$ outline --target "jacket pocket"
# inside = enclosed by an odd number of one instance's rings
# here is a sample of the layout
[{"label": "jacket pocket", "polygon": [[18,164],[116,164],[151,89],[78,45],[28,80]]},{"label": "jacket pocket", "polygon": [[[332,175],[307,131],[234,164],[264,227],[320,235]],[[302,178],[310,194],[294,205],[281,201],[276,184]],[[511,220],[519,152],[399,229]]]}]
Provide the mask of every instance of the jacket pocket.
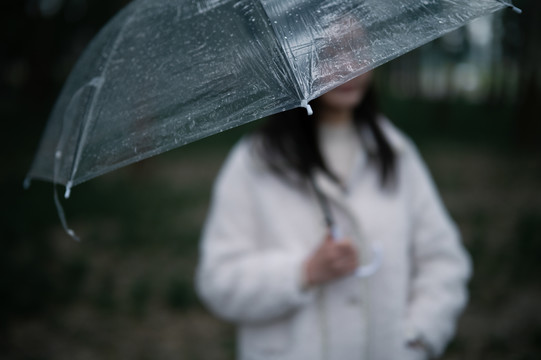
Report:
[{"label": "jacket pocket", "polygon": [[[272,358],[273,355],[280,355],[286,353],[291,349],[292,344],[291,317],[282,317],[280,318],[259,324],[244,325],[242,329],[241,342],[242,349],[245,354],[262,355]],[[252,358],[250,355],[248,358]]]},{"label": "jacket pocket", "polygon": [[428,360],[428,351],[422,346],[411,346],[407,343],[417,337],[415,333],[410,333],[411,329],[407,320],[403,319],[401,324],[402,342],[402,346],[400,359],[407,360]]}]

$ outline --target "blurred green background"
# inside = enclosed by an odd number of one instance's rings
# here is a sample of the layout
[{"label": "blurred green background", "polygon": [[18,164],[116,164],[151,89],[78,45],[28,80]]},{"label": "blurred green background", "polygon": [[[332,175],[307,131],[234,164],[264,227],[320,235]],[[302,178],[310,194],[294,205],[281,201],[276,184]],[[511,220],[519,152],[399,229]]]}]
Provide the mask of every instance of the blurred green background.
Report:
[{"label": "blurred green background", "polygon": [[[0,111],[5,125],[0,137],[2,144],[0,278],[0,359],[234,359],[234,328],[211,316],[198,301],[192,283],[198,252],[198,238],[208,205],[213,180],[229,148],[256,123],[212,137],[105,175],[75,188],[71,200],[63,202],[69,223],[84,240],[77,244],[63,232],[55,210],[52,185],[35,181],[27,192],[21,187],[51,108],[70,69],[90,39],[127,1],[115,0],[22,0],[5,4],[2,19]],[[474,261],[475,273],[470,284],[472,298],[459,324],[457,335],[443,359],[541,359],[541,185],[541,3],[537,0],[514,1],[525,13],[519,16],[508,11],[475,22],[380,68],[376,78],[383,112],[414,139],[426,159],[449,211],[457,222]]]}]

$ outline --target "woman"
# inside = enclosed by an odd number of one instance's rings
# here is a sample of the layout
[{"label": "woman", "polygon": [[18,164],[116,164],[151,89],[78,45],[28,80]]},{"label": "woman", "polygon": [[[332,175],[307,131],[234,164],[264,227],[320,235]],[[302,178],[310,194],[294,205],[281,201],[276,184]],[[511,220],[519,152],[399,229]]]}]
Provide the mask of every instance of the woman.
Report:
[{"label": "woman", "polygon": [[372,75],[368,73],[331,91],[312,102],[314,116],[310,117],[300,109],[276,115],[257,133],[241,141],[230,154],[215,184],[211,208],[202,237],[201,257],[197,275],[197,288],[201,297],[216,314],[238,324],[239,358],[244,360],[267,359],[295,360],[426,359],[439,356],[453,334],[456,319],[466,302],[466,285],[470,272],[469,258],[460,243],[457,231],[441,203],[428,172],[411,141],[377,112],[371,82]]}]

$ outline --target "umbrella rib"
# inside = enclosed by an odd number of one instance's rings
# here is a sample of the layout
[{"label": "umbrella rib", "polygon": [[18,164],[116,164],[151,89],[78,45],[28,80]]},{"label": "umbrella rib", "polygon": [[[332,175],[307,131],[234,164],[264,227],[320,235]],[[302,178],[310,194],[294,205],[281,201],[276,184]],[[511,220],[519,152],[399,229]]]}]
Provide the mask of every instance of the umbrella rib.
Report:
[{"label": "umbrella rib", "polygon": [[[282,44],[280,40],[281,39],[281,35],[275,27],[271,18],[265,7],[261,1],[257,1],[262,9],[264,14],[267,18],[270,25],[274,33],[277,40],[278,46],[288,68],[288,74],[294,85],[298,96],[301,101],[305,100],[307,101],[306,97],[302,93],[302,89],[300,85],[300,82],[296,75],[292,65]],[[305,107],[304,104],[299,106]]]},{"label": "umbrella rib", "polygon": [[82,149],[86,141],[88,129],[94,118],[94,111],[97,100],[100,96],[103,85],[106,80],[106,73],[115,52],[123,38],[125,30],[132,21],[134,17],[132,13],[123,25],[113,43],[111,54],[106,60],[101,73],[100,76],[94,78],[91,82],[93,82],[96,89],[92,97],[88,112],[86,115],[77,140],[75,156],[69,178],[66,184],[65,198],[69,198],[73,184],[73,180],[78,169],[82,154]]}]

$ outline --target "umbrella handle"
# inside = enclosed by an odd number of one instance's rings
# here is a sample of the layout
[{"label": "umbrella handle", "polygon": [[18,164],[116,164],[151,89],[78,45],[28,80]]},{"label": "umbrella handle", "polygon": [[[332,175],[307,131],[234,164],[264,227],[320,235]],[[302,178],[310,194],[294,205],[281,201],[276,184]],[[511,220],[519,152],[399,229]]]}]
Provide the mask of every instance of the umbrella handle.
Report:
[{"label": "umbrella handle", "polygon": [[[379,243],[373,243],[372,246],[372,258],[371,262],[365,265],[362,265],[357,268],[354,273],[357,277],[362,278],[369,277],[377,272],[381,265],[382,261],[383,253],[383,249]],[[333,240],[337,242],[342,238],[342,233],[339,227],[335,224],[330,226],[330,232]]]},{"label": "umbrella handle", "polygon": [[368,277],[376,273],[381,266],[383,254],[383,250],[380,244],[376,243],[372,245],[372,254],[373,252],[372,260],[369,264],[360,266],[356,269],[355,274],[357,277],[362,278]]}]

